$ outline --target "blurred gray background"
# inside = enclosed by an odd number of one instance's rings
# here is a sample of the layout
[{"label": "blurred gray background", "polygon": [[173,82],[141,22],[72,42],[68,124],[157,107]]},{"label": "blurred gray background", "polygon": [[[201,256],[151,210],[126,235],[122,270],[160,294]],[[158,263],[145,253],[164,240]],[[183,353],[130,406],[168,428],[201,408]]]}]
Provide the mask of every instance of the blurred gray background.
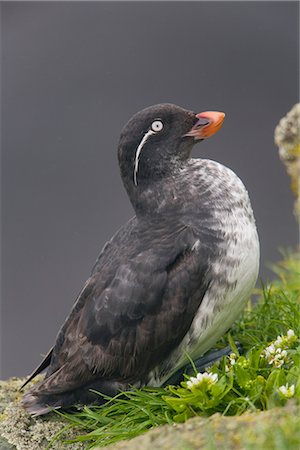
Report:
[{"label": "blurred gray background", "polygon": [[279,259],[278,247],[294,246],[297,241],[297,227],[292,214],[293,201],[288,179],[273,141],[273,132],[278,121],[298,99],[298,2],[120,2],[1,2],[2,58],[2,290],[1,298],[2,378],[29,373],[52,344],[59,328],[69,311],[103,244],[133,213],[119,177],[116,152],[120,130],[133,113],[149,105],[162,102],[171,102],[198,112],[212,109],[226,111],[226,119],[222,130],[215,136],[195,148],[194,155],[213,159],[223,163],[237,172],[248,188],[255,213],[261,242],[261,275],[265,282],[272,277],[265,264]]}]

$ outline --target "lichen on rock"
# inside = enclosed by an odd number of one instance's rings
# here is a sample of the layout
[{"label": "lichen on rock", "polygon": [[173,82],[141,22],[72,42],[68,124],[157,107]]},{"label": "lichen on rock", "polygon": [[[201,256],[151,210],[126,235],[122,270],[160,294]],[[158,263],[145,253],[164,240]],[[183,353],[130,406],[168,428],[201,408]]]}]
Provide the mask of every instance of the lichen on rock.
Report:
[{"label": "lichen on rock", "polygon": [[146,433],[129,441],[122,441],[116,444],[109,446],[109,450],[150,450],[154,449],[165,450],[189,450],[210,449],[221,450],[225,449],[232,450],[257,449],[272,450],[279,449],[299,450],[299,429],[300,424],[299,415],[299,407],[290,401],[285,407],[272,409],[267,411],[248,412],[240,416],[225,417],[218,413],[208,417],[195,417],[182,424],[167,425],[152,429]]},{"label": "lichen on rock", "polygon": [[[29,450],[46,449],[57,433],[61,431],[67,424],[58,415],[54,414],[39,418],[33,418],[21,407],[20,402],[22,395],[19,390],[24,380],[17,378],[13,378],[7,381],[0,381],[0,450]],[[71,450],[79,450],[84,448],[84,444],[79,443],[67,446]],[[62,446],[62,441],[55,441],[51,447],[54,450],[61,450]],[[71,438],[74,433],[70,430],[63,436]]]},{"label": "lichen on rock", "polygon": [[[225,417],[218,413],[210,417],[195,417],[182,424],[167,425],[155,428],[129,441],[122,441],[116,444],[109,446],[109,450],[137,450],[158,449],[162,450],[203,449],[213,448],[218,450],[224,449],[241,450],[245,448],[252,448],[268,450],[274,450],[275,441],[279,440],[284,446],[279,448],[287,448],[291,450],[298,450],[299,446],[300,414],[299,407],[291,400],[285,407],[272,409],[268,411],[249,412],[237,417]],[[24,380],[15,378],[6,381],[0,381],[0,450],[45,450],[55,435],[65,427],[66,423],[58,415],[52,414],[42,417],[32,418],[24,411],[20,405],[21,394],[18,390]],[[70,450],[84,449],[85,445],[80,443],[64,445],[63,440],[56,440],[50,448],[56,450],[64,448]],[[64,438],[71,438],[73,431],[69,430],[64,434]]]},{"label": "lichen on rock", "polygon": [[299,222],[300,216],[300,103],[296,103],[292,108],[279,122],[275,130],[274,138],[276,144],[279,148],[279,156],[286,168],[287,172],[291,178],[291,187],[292,191],[296,197],[294,208],[294,214]]}]

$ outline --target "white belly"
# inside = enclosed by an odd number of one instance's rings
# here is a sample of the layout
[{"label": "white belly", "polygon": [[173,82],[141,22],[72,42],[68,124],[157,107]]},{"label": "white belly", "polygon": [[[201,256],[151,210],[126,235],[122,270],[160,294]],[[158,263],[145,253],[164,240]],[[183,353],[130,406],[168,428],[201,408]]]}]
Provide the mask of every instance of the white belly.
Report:
[{"label": "white belly", "polygon": [[[259,267],[259,243],[255,225],[251,223],[241,224],[238,239],[231,242],[227,249],[226,255],[220,261],[216,261],[212,266],[212,277],[215,282],[212,282],[207,291],[196,314],[189,331],[184,338],[179,347],[172,352],[169,359],[174,364],[171,371],[161,376],[156,371],[149,384],[156,385],[161,385],[174,373],[183,366],[189,362],[187,355],[194,360],[200,357],[213,346],[216,342],[229,328],[242,312],[249,297],[255,285],[257,279]],[[233,269],[228,266],[228,270],[226,276],[229,282],[228,287],[218,282],[220,274],[224,275],[224,266],[226,272],[226,267],[227,263],[226,259],[231,260],[238,260],[238,265]]]}]

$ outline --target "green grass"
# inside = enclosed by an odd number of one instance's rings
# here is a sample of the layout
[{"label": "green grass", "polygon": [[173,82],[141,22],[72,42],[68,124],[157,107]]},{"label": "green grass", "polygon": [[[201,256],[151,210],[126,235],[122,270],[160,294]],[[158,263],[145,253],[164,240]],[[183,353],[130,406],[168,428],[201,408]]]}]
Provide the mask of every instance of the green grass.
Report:
[{"label": "green grass", "polygon": [[[60,414],[69,422],[66,428],[73,427],[81,432],[75,440],[67,442],[84,441],[88,450],[97,446],[108,445],[124,439],[130,439],[156,426],[176,422],[183,422],[189,418],[197,415],[208,416],[218,412],[224,415],[239,415],[246,411],[266,410],[276,406],[284,406],[291,396],[298,402],[300,397],[300,329],[300,253],[290,253],[285,255],[283,261],[273,267],[278,279],[256,292],[256,304],[249,303],[243,315],[233,326],[228,334],[220,340],[217,346],[222,347],[230,344],[235,355],[223,358],[220,362],[209,368],[210,377],[197,383],[188,377],[180,385],[157,389],[146,388],[122,393],[101,406],[86,407],[71,414]],[[233,342],[238,341],[243,345],[243,354],[240,356]],[[63,439],[63,431],[55,439]],[[214,378],[210,378],[212,374],[216,374]]]}]

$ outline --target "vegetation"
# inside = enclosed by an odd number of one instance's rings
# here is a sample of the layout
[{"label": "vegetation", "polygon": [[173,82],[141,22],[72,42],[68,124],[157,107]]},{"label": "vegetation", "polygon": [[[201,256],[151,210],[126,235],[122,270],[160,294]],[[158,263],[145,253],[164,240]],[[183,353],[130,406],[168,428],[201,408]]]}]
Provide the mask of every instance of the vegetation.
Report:
[{"label": "vegetation", "polygon": [[[170,386],[158,389],[143,388],[121,393],[101,406],[86,407],[73,413],[65,414],[57,412],[67,420],[68,424],[54,439],[63,439],[65,429],[74,428],[80,430],[80,435],[70,442],[86,442],[87,449],[107,445],[125,439],[130,439],[158,425],[182,422],[193,416],[209,416],[217,412],[225,416],[240,415],[246,411],[267,410],[277,406],[283,406],[289,401],[299,404],[300,392],[300,307],[300,253],[290,253],[284,257],[283,261],[272,268],[278,276],[277,280],[258,291],[255,303],[249,303],[242,318],[234,324],[229,334],[218,343],[218,347],[223,347],[231,343],[232,355],[223,358],[202,374],[195,373],[191,378],[187,376],[180,386]],[[242,344],[244,354],[239,354],[235,341]]]}]

